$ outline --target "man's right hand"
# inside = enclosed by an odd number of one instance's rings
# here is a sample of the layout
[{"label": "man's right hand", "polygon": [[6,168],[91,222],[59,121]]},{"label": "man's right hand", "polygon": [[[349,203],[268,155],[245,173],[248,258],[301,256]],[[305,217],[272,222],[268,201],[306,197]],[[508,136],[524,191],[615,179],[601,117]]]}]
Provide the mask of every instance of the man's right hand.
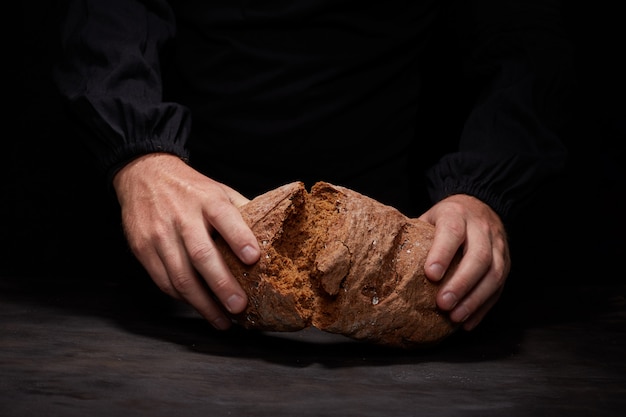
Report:
[{"label": "man's right hand", "polygon": [[158,152],[137,158],[121,169],[114,178],[113,183],[122,212],[123,227],[131,250],[161,290],[173,297],[187,302],[216,328],[227,329],[231,323],[222,307],[235,314],[244,310],[247,304],[247,296],[226,265],[211,236],[214,231],[220,234],[244,263],[252,264],[259,259],[260,251],[257,239],[242,218],[238,208],[249,200],[229,187],[213,180],[196,171],[176,156]]}]

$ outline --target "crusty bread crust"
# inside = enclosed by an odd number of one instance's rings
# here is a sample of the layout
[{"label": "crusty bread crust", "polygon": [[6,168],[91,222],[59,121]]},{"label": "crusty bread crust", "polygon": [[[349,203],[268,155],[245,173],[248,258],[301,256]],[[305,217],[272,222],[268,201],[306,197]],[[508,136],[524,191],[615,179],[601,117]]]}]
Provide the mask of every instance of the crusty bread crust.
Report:
[{"label": "crusty bread crust", "polygon": [[245,311],[232,317],[238,324],[247,328],[271,331],[293,331],[313,326],[321,330],[376,344],[407,348],[436,344],[454,332],[457,327],[436,307],[435,298],[440,283],[433,283],[424,275],[424,263],[433,238],[434,227],[426,222],[408,218],[396,209],[347,188],[323,182],[316,183],[308,194],[302,182],[292,182],[263,194],[241,207],[242,216],[257,237],[262,251],[260,260],[251,267],[242,263],[218,235],[216,241],[229,267],[248,295],[249,303]]}]

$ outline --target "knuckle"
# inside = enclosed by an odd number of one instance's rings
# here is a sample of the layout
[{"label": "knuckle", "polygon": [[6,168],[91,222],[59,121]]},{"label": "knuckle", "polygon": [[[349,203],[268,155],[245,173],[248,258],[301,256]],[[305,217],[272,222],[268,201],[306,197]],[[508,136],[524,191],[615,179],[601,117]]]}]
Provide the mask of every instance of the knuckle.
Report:
[{"label": "knuckle", "polygon": [[492,277],[495,284],[498,289],[504,286],[509,273],[510,269],[509,263],[505,259],[498,261],[496,258],[496,261],[492,263],[491,272]]},{"label": "knuckle", "polygon": [[491,247],[488,245],[480,245],[473,254],[473,256],[476,260],[478,262],[483,265],[492,265],[493,257]]},{"label": "knuckle", "polygon": [[220,220],[228,216],[229,210],[234,207],[227,204],[221,203],[220,205],[219,201],[214,201],[213,204],[206,205],[206,215],[210,223],[220,222]]},{"label": "knuckle", "polygon": [[174,298],[179,298],[179,294],[178,293],[174,287],[169,281],[164,282],[162,281],[158,281],[160,282],[156,282],[156,284],[160,291]]},{"label": "knuckle", "polygon": [[189,248],[188,253],[191,260],[193,264],[202,264],[208,262],[217,255],[217,249],[212,245],[207,242],[203,242],[193,246]]},{"label": "knuckle", "polygon": [[506,272],[503,267],[496,267],[494,270],[494,280],[495,284],[498,289],[504,287],[507,276]]},{"label": "knuckle", "polygon": [[474,286],[473,280],[472,282],[469,278],[462,280],[458,282],[458,289],[460,294],[464,295],[469,294]]},{"label": "knuckle", "polygon": [[143,258],[143,255],[149,253],[153,246],[150,239],[146,238],[128,238],[127,241],[129,247],[133,254],[134,254],[139,258]]},{"label": "knuckle", "polygon": [[160,226],[155,226],[146,232],[140,230],[136,228],[132,229],[125,229],[125,236],[129,247],[134,254],[142,254],[149,251],[154,247],[160,245],[164,240],[165,231]]},{"label": "knuckle", "polygon": [[173,287],[180,293],[187,293],[194,284],[195,282],[195,277],[191,274],[182,271],[170,274],[170,280]]},{"label": "knuckle", "polygon": [[466,232],[465,227],[465,225],[461,222],[451,222],[446,225],[447,231],[449,233],[454,236],[458,241],[463,240]]},{"label": "knuckle", "polygon": [[225,293],[229,291],[231,286],[231,280],[226,277],[221,277],[223,278],[218,278],[214,280],[211,284],[211,287],[216,294]]}]

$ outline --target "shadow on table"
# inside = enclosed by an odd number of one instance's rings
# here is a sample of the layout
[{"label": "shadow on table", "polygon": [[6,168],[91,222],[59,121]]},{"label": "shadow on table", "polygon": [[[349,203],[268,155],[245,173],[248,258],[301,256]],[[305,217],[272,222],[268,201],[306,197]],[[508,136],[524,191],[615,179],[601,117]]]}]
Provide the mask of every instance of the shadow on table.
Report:
[{"label": "shadow on table", "polygon": [[620,292],[608,294],[599,288],[557,288],[544,287],[540,290],[524,290],[517,288],[514,295],[505,291],[500,301],[480,326],[471,332],[459,331],[436,346],[409,350],[394,349],[351,340],[345,337],[311,329],[296,332],[284,333],[249,331],[236,326],[225,332],[215,330],[187,306],[173,300],[158,291],[151,282],[124,282],[101,280],[72,280],[23,278],[4,278],[1,284],[1,294],[13,302],[42,305],[79,315],[102,317],[110,320],[123,331],[184,346],[192,352],[229,357],[252,358],[288,366],[301,367],[317,364],[327,367],[376,366],[403,363],[438,362],[461,363],[498,360],[517,354],[523,341],[526,330],[533,327],[591,319],[595,315],[616,307],[624,311],[624,287],[620,287]]}]

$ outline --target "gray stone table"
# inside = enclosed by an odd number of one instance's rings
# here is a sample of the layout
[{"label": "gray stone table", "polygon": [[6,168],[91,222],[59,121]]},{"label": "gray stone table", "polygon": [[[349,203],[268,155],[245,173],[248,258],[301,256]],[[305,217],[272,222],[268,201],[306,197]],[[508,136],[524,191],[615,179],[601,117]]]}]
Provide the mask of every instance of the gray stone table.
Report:
[{"label": "gray stone table", "polygon": [[363,344],[312,329],[293,333],[258,333],[235,328],[226,332],[216,332],[196,314],[146,284],[125,284],[110,280],[5,277],[0,280],[0,416],[75,416],[86,417],[109,416],[275,416],[508,416],[623,416],[626,409],[626,286],[550,288],[517,293],[515,298],[505,297],[487,320],[472,333],[458,333],[435,348],[412,351],[399,351]]}]

